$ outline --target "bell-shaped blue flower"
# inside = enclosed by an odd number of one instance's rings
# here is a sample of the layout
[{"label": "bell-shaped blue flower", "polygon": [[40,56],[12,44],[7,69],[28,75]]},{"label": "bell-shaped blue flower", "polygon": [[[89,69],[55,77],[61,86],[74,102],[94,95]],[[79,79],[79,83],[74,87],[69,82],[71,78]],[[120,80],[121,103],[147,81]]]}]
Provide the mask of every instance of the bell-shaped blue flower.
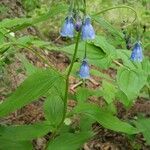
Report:
[{"label": "bell-shaped blue flower", "polygon": [[90,17],[86,17],[84,23],[83,22],[81,33],[83,41],[84,40],[93,40],[95,37],[95,32],[93,26],[91,25],[91,21]]},{"label": "bell-shaped blue flower", "polygon": [[85,79],[89,78],[90,76],[90,69],[88,63],[86,59],[85,58],[82,62],[79,72],[79,74],[80,78]]},{"label": "bell-shaped blue flower", "polygon": [[136,42],[133,48],[130,59],[133,61],[135,61],[142,62],[143,58],[142,47],[140,42]]},{"label": "bell-shaped blue flower", "polygon": [[74,37],[74,27],[73,18],[71,17],[67,17],[65,20],[65,22],[62,28],[61,27],[60,35],[63,37],[70,37],[70,38]]}]

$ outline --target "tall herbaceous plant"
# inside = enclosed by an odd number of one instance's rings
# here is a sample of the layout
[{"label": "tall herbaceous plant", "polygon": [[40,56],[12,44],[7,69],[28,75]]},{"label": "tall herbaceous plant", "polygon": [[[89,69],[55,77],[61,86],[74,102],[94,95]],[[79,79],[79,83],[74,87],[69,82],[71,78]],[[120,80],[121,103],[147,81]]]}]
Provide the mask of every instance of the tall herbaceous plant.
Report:
[{"label": "tall herbaceous plant", "polygon": [[[96,122],[105,128],[113,131],[128,135],[134,139],[135,135],[141,132],[149,145],[150,143],[150,136],[146,134],[150,129],[148,126],[150,120],[142,117],[139,118],[122,120],[117,117],[117,109],[115,103],[119,100],[127,109],[132,106],[139,96],[149,90],[149,86],[150,64],[147,56],[144,56],[144,44],[142,44],[143,37],[145,31],[141,32],[140,17],[132,7],[126,6],[121,6],[109,7],[98,12],[90,14],[87,8],[86,0],[70,0],[69,5],[65,4],[52,5],[48,11],[38,16],[23,18],[5,19],[0,22],[0,48],[1,66],[4,65],[4,61],[6,57],[12,50],[16,51],[24,48],[30,51],[45,63],[48,67],[45,69],[38,68],[29,63],[24,57],[20,56],[25,65],[27,72],[27,77],[21,85],[16,90],[0,103],[0,116],[2,119],[10,114],[34,101],[38,100],[42,97],[44,100],[43,109],[45,118],[43,121],[27,125],[13,125],[9,126],[2,123],[0,127],[0,150],[21,150],[23,149],[28,150],[33,149],[32,140],[49,135],[45,148],[51,150],[75,150],[82,148],[83,144],[94,137],[94,133],[91,126]],[[61,47],[51,42],[46,42],[34,36],[29,36],[15,37],[16,31],[20,30],[51,18],[63,13],[67,14],[63,22],[60,27],[60,38],[65,39],[73,44]],[[68,55],[70,59],[70,64],[64,72],[60,72],[54,67],[40,54],[37,48],[50,51],[55,49]],[[125,9],[131,11],[131,16],[134,16],[134,19],[123,26],[121,30],[115,28],[107,21],[103,18],[103,14],[111,11]],[[97,101],[101,97],[104,101],[104,106],[99,106],[99,102],[92,102],[91,97]],[[136,33],[132,34],[127,32],[128,28],[132,29],[132,26],[136,27]],[[70,86],[70,77],[74,77],[79,81]],[[102,27],[107,30],[107,34],[101,34],[98,29]],[[110,68],[115,72],[112,77],[106,73]],[[73,108],[68,107],[68,102],[73,102]]]}]

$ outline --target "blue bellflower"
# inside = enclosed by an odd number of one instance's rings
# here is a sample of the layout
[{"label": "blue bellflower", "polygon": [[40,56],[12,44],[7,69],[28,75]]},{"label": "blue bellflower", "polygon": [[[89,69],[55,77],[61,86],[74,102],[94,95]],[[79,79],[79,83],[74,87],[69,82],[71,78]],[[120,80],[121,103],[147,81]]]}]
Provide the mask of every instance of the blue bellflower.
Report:
[{"label": "blue bellflower", "polygon": [[74,37],[74,27],[73,18],[71,17],[67,17],[65,20],[65,22],[62,28],[61,27],[60,35],[63,37],[70,37],[70,38]]},{"label": "blue bellflower", "polygon": [[135,61],[142,62],[143,58],[142,47],[140,43],[141,42],[136,42],[133,48],[130,59],[133,61]]},{"label": "blue bellflower", "polygon": [[85,22],[83,24],[81,33],[82,35],[82,39],[85,40],[93,40],[95,37],[95,32],[92,25],[91,26],[91,21],[90,17],[86,17],[85,20]]},{"label": "blue bellflower", "polygon": [[85,58],[82,62],[79,72],[79,74],[80,78],[85,79],[89,78],[90,76],[90,69],[88,63],[86,59]]}]

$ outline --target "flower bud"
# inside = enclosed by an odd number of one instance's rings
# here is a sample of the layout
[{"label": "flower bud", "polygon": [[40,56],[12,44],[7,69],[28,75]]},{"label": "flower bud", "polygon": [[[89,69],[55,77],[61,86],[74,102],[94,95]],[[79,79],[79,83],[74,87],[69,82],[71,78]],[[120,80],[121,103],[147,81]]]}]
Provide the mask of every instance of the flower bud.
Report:
[{"label": "flower bud", "polygon": [[75,24],[75,29],[78,33],[81,29],[82,25],[82,21],[79,19],[78,18]]}]

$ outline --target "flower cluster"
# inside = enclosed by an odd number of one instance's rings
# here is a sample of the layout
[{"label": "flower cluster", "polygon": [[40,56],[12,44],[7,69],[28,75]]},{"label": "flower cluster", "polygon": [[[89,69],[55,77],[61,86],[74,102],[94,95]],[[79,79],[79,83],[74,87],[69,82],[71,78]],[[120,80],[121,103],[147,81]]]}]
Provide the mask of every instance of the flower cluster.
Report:
[{"label": "flower cluster", "polygon": [[142,47],[140,42],[138,42],[140,41],[136,42],[133,48],[131,55],[131,57],[130,57],[132,61],[142,62],[143,58]]},{"label": "flower cluster", "polygon": [[[90,17],[86,15],[85,14],[83,18],[82,18],[77,14],[73,15],[72,13],[71,15],[67,16],[63,25],[61,29],[60,34],[62,37],[66,37],[73,38],[75,34],[75,31],[80,32],[81,32],[81,39],[85,41],[90,40],[96,39],[95,38],[95,32],[93,27],[91,23],[91,19]],[[80,67],[79,74],[80,78],[84,79],[88,79],[90,76],[90,70],[86,57],[85,57],[82,62]]]},{"label": "flower cluster", "polygon": [[93,27],[91,23],[91,18],[89,16],[85,16],[82,20],[80,17],[75,17],[75,18],[71,15],[72,16],[68,16],[65,20],[64,24],[61,29],[60,33],[62,37],[66,37],[73,38],[74,36],[74,32],[75,34],[74,30],[77,30],[75,31],[80,32],[81,30],[81,36],[82,40],[93,40],[95,37],[95,32]]}]

